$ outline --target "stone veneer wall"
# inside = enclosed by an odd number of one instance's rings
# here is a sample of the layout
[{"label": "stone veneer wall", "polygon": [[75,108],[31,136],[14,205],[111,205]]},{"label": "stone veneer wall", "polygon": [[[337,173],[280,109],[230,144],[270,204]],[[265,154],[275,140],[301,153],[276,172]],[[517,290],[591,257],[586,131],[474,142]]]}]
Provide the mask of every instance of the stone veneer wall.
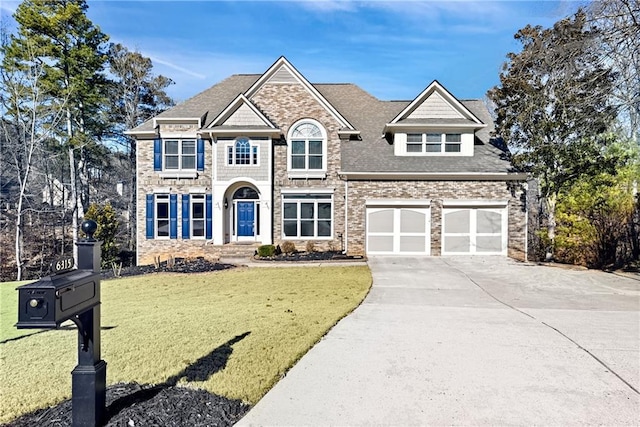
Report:
[{"label": "stone veneer wall", "polygon": [[349,219],[348,240],[348,255],[365,255],[365,239],[366,199],[431,199],[431,255],[437,256],[441,254],[441,242],[442,206],[443,200],[508,200],[508,256],[521,260],[525,259],[526,224],[527,218],[526,205],[522,183],[498,181],[391,181],[371,180],[353,181],[349,180],[348,185]]},{"label": "stone veneer wall", "polygon": [[[333,240],[313,240],[318,250],[341,249],[339,234],[344,232],[344,182],[339,176],[340,166],[340,140],[337,133],[341,126],[333,116],[300,84],[272,84],[266,83],[251,99],[260,109],[286,136],[291,126],[302,119],[309,118],[320,122],[324,127],[327,133],[327,176],[323,179],[290,179],[287,174],[287,146],[277,144],[274,148],[274,176],[273,213],[274,222],[273,237],[274,244],[279,244],[286,240],[292,239],[282,239],[282,205],[281,188],[298,188],[307,190],[311,188],[333,189]],[[305,250],[307,240],[293,240],[299,250]]]},{"label": "stone veneer wall", "polygon": [[[181,224],[182,216],[180,198],[178,198],[178,239],[146,239],[146,194],[152,193],[159,187],[170,187],[170,194],[182,194],[189,193],[189,189],[193,187],[204,187],[210,193],[212,174],[212,155],[211,142],[205,139],[205,171],[197,171],[197,179],[173,179],[161,178],[158,172],[153,171],[153,140],[138,140],[137,147],[137,193],[136,197],[137,203],[137,243],[138,265],[152,264],[158,255],[162,261],[166,261],[170,256],[178,257],[191,258],[202,256],[214,259],[219,255],[211,250],[211,246],[205,246],[206,239],[195,239],[183,240],[181,236]],[[173,125],[171,131],[195,131],[195,126],[179,125]],[[163,124],[161,133],[170,129]]]}]

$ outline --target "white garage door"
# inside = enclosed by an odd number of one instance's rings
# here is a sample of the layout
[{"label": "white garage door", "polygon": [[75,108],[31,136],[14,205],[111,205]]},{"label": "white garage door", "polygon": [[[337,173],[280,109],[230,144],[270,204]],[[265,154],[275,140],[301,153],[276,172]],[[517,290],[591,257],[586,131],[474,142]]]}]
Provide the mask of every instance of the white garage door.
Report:
[{"label": "white garage door", "polygon": [[507,207],[491,207],[456,207],[456,208],[443,208],[443,240],[442,255],[463,254],[507,255]]},{"label": "white garage door", "polygon": [[430,251],[430,209],[426,207],[377,207],[367,208],[367,254],[373,254],[429,255]]}]

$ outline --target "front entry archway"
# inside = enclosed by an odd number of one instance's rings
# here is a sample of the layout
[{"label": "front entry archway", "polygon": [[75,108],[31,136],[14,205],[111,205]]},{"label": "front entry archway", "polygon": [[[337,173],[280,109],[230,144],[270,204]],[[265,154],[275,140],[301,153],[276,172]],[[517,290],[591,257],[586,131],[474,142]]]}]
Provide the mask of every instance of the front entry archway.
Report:
[{"label": "front entry archway", "polygon": [[259,234],[259,193],[253,188],[245,186],[239,188],[233,193],[232,200],[233,235],[236,241],[254,241]]}]

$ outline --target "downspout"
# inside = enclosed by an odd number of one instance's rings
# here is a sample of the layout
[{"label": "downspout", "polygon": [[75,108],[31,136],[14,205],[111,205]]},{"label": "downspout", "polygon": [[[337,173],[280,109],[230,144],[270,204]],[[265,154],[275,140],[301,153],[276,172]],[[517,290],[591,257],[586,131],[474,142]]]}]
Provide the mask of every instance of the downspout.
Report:
[{"label": "downspout", "polygon": [[345,194],[344,198],[345,206],[344,213],[345,211],[344,224],[344,232],[343,236],[344,242],[344,247],[343,254],[347,255],[348,247],[348,193],[348,180],[345,180]]},{"label": "downspout", "polygon": [[[211,183],[212,205],[212,217],[213,215],[213,210],[216,209],[216,205],[213,201],[214,197],[213,191],[214,187],[214,183],[217,182],[217,151],[216,142],[214,141],[214,137],[210,134],[210,138],[213,155],[212,166],[212,179]],[[214,243],[215,229],[216,224],[212,224],[212,239],[205,241],[205,245]],[[200,135],[201,137],[204,135]]]}]

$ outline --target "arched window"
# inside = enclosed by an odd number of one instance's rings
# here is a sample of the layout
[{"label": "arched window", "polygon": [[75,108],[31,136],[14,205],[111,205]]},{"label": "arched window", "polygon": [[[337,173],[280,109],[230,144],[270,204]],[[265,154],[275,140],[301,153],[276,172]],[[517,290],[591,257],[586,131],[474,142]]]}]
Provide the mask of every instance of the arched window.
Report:
[{"label": "arched window", "polygon": [[326,132],[322,126],[317,121],[309,119],[305,119],[292,126],[289,132],[289,150],[288,163],[289,175],[294,175],[297,173],[307,176],[324,176],[327,168],[327,141]]},{"label": "arched window", "polygon": [[258,145],[252,145],[249,139],[245,137],[237,138],[233,145],[228,146],[228,165],[258,165]]}]

